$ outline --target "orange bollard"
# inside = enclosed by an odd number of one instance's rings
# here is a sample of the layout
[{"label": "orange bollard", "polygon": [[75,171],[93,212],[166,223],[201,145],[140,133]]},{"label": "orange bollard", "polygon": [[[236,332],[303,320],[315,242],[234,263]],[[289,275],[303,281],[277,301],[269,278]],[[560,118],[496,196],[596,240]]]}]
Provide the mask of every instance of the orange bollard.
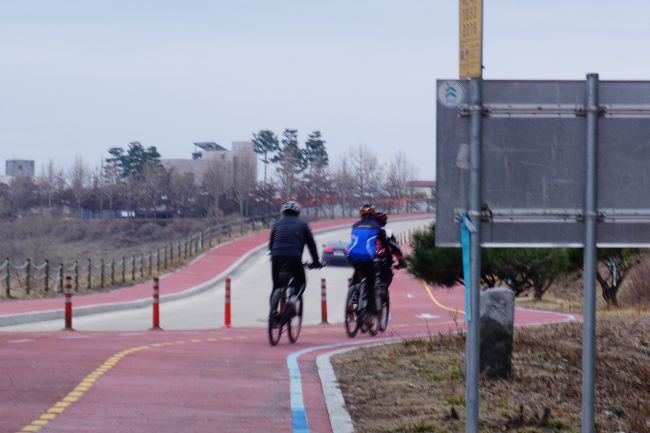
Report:
[{"label": "orange bollard", "polygon": [[71,282],[72,278],[69,274],[65,277],[66,283],[64,288],[65,298],[65,325],[64,330],[69,331],[73,331],[72,322],[72,286]]},{"label": "orange bollard", "polygon": [[226,328],[231,328],[231,278],[229,277],[224,281],[226,282],[225,293],[225,309],[224,324]]},{"label": "orange bollard", "polygon": [[326,281],[323,277],[323,279],[321,279],[321,308],[322,324],[326,324],[328,323],[327,314],[327,307],[326,286]]},{"label": "orange bollard", "polygon": [[160,323],[159,297],[159,278],[154,276],[153,283],[153,300],[152,304],[153,314],[152,326],[151,330],[161,330]]}]

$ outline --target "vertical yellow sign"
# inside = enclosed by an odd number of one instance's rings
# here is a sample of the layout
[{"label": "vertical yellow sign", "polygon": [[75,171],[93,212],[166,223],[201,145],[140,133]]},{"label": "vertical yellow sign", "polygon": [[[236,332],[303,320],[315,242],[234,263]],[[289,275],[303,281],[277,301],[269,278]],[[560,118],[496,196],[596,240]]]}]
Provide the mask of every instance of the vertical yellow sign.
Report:
[{"label": "vertical yellow sign", "polygon": [[460,48],[459,55],[459,79],[476,78],[482,76],[482,32],[483,10],[483,0],[459,0],[459,44]]}]

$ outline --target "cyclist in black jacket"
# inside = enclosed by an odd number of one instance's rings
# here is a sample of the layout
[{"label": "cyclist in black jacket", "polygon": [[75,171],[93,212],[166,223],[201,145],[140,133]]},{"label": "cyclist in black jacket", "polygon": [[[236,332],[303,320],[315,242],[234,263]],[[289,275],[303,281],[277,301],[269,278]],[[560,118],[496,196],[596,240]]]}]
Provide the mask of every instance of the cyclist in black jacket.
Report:
[{"label": "cyclist in black jacket", "polygon": [[301,287],[300,294],[304,291],[306,283],[305,273],[302,262],[302,253],[306,244],[312,257],[312,267],[321,267],[314,239],[308,224],[299,218],[301,207],[296,201],[288,201],[281,206],[282,218],[275,223],[271,231],[269,245],[272,267],[273,290],[279,285],[278,278],[282,268],[286,268],[293,277],[298,286]]}]

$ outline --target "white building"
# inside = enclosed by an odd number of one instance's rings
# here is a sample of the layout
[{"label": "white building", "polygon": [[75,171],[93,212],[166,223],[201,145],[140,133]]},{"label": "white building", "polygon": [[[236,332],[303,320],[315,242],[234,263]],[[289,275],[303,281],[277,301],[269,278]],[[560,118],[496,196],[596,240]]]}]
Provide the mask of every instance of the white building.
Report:
[{"label": "white building", "polygon": [[257,169],[256,156],[253,143],[249,141],[233,141],[231,151],[214,142],[195,142],[196,149],[192,154],[192,159],[161,159],[162,165],[183,175],[191,176],[196,185],[202,184],[205,174],[209,171],[211,167],[219,167],[222,163],[225,170],[226,168],[235,180],[243,164],[246,164],[247,176],[249,175],[253,179],[257,180]]}]

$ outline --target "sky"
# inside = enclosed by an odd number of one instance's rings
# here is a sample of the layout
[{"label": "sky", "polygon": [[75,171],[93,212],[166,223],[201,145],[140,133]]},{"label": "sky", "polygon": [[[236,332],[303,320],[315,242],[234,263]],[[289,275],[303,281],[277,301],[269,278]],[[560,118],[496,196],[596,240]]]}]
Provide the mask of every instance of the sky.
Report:
[{"label": "sky", "polygon": [[[250,139],[254,131],[270,128],[278,134],[285,128],[298,128],[302,142],[312,130],[321,130],[333,160],[345,154],[351,146],[363,144],[374,150],[383,161],[402,149],[415,166],[418,179],[435,178],[435,126],[436,80],[458,77],[458,0],[54,0],[1,0],[0,11],[0,173],[6,159],[34,159],[38,169],[51,159],[61,168],[69,167],[77,155],[96,168],[111,146],[126,147],[131,140],[156,146],[164,158],[189,158],[195,141],[215,141],[229,148],[232,141]],[[650,2],[631,0],[484,0],[484,79],[583,79],[588,72],[599,72],[602,79],[650,79],[650,25]]]}]

